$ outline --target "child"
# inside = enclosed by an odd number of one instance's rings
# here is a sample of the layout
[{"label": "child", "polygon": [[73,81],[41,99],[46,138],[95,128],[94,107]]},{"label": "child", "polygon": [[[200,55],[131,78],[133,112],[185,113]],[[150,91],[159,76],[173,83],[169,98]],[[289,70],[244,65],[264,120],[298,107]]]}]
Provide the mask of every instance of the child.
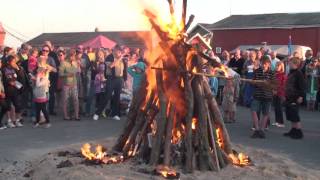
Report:
[{"label": "child", "polygon": [[310,64],[309,63],[306,67],[307,85],[307,92],[306,97],[307,105],[307,109],[312,111],[313,110],[314,110],[316,99],[317,92],[318,86],[317,76],[318,72],[318,66],[317,68],[318,63],[317,59],[313,59]]},{"label": "child", "polygon": [[303,134],[301,128],[300,118],[299,113],[299,103],[300,105],[303,101],[303,97],[305,92],[306,85],[305,84],[305,80],[303,74],[299,69],[300,63],[300,59],[296,57],[294,57],[289,60],[290,71],[288,75],[287,82],[286,80],[285,93],[286,98],[285,105],[286,119],[291,122],[292,127],[290,131],[286,133],[284,133],[284,136],[286,136],[290,137],[294,139],[301,139],[303,138]]},{"label": "child", "polygon": [[40,125],[40,113],[42,112],[45,118],[44,128],[48,128],[51,126],[48,113],[47,110],[48,95],[50,83],[48,78],[46,75],[46,70],[47,69],[39,67],[37,71],[35,85],[33,89],[34,100],[35,104],[36,112],[36,121],[34,127],[39,127]]},{"label": "child", "polygon": [[286,75],[284,71],[284,63],[281,61],[280,61],[276,63],[276,68],[275,66],[276,74],[275,74],[278,84],[277,91],[275,95],[273,96],[273,100],[275,115],[275,119],[276,123],[271,124],[278,127],[284,127],[283,115],[282,104],[285,98],[285,91],[284,91],[286,80]]},{"label": "child", "polygon": [[235,105],[236,99],[236,94],[233,80],[229,79],[228,79],[225,86],[223,90],[223,97],[222,106],[224,113],[224,122],[228,123],[232,123],[235,122],[235,118],[236,104]]},{"label": "child", "polygon": [[[105,64],[99,64],[98,67],[98,72],[95,77],[94,83],[96,98],[96,109],[102,105],[105,98],[103,97],[105,96],[106,80],[104,72],[105,72]],[[99,119],[95,119],[93,120],[97,120]]]},{"label": "child", "polygon": [[[2,130],[8,128],[4,125],[2,123],[3,116],[10,110],[10,106],[9,106],[7,101],[6,98],[4,88],[2,74],[1,70],[0,72],[0,109],[1,107],[0,116],[0,130]],[[0,70],[2,67],[2,60],[0,60]]]},{"label": "child", "polygon": [[146,65],[141,61],[137,63],[136,64],[129,67],[128,68],[127,70],[129,74],[133,77],[133,82],[132,86],[133,92],[135,92],[139,90],[141,83],[142,80],[144,76],[145,67]]},{"label": "child", "polygon": [[[273,95],[273,93],[272,88],[266,88],[265,86],[261,86],[257,84],[256,83],[253,95],[253,100],[251,105],[251,109],[254,126],[255,130],[252,136],[250,137],[255,138],[265,138],[265,134],[264,131],[267,126],[268,121],[270,112],[271,103]],[[254,71],[253,79],[256,80],[270,81],[270,84],[268,81],[268,86],[272,87],[275,82],[275,79],[274,74],[271,70],[271,61],[269,56],[263,56],[261,60],[262,64],[261,67]],[[260,124],[258,116],[258,112],[262,112],[263,117],[261,122],[263,123],[261,124]]]}]

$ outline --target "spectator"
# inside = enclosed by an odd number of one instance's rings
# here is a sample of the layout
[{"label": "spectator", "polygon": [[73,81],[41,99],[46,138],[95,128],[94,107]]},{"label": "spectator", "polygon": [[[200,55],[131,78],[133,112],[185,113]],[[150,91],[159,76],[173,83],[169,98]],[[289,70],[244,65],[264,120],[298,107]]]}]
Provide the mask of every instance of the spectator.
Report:
[{"label": "spectator", "polygon": [[245,60],[242,58],[241,57],[240,51],[241,50],[237,49],[234,56],[235,56],[235,57],[231,59],[228,65],[229,67],[235,71],[241,76],[242,74],[242,70]]},{"label": "spectator", "polygon": [[[10,109],[9,106],[5,92],[5,90],[3,80],[2,72],[0,70],[0,109],[1,107],[0,116],[0,130],[1,130],[8,128],[2,123],[2,120],[4,116],[9,110]],[[0,69],[2,69],[2,61],[0,61]]]},{"label": "spectator", "polygon": [[19,66],[20,66],[25,69],[23,70],[26,72],[28,72],[28,61],[29,51],[31,48],[31,46],[27,44],[23,43],[25,44],[22,44],[18,54],[18,58],[19,58],[18,62],[17,62]]},{"label": "spectator", "polygon": [[226,82],[226,84],[223,90],[223,95],[222,108],[224,112],[224,122],[227,123],[231,123],[235,122],[235,115],[236,107],[237,95],[236,90],[234,86],[234,83],[232,79],[228,79]]},{"label": "spectator", "polygon": [[4,84],[6,95],[8,102],[8,104],[12,104],[14,106],[15,112],[15,118],[12,116],[9,118],[7,123],[8,127],[12,128],[17,127],[21,127],[24,125],[20,122],[22,122],[21,113],[21,93],[20,93],[23,87],[22,83],[18,81],[18,75],[17,71],[21,70],[23,69],[16,64],[18,58],[17,56],[9,55],[7,58],[7,62],[8,64],[4,67],[3,71],[4,75]]},{"label": "spectator", "polygon": [[[254,71],[259,68],[259,62],[257,59],[257,52],[255,51],[250,51],[249,58],[249,60],[245,62],[243,69],[243,75],[248,79],[252,79],[254,74]],[[245,106],[250,107],[251,103],[253,99],[253,94],[254,88],[251,84],[247,83],[245,83],[244,88],[243,102]]]},{"label": "spectator", "polygon": [[68,108],[69,104],[67,100],[72,99],[72,106],[74,109],[74,116],[75,120],[80,120],[79,115],[79,101],[78,97],[77,78],[78,66],[76,58],[76,54],[75,50],[71,50],[69,56],[67,60],[63,61],[59,68],[59,75],[63,80],[63,109],[64,119],[67,120],[71,120],[71,119],[68,112]]},{"label": "spectator", "polygon": [[[58,76],[57,72],[51,71],[49,74],[50,85],[49,92],[49,114],[52,115],[56,115],[56,113],[54,109],[55,105],[55,99],[57,80]],[[45,57],[47,60],[47,64],[56,69],[60,66],[56,63],[58,62],[59,64],[59,61],[56,54],[51,49],[53,48],[50,42],[51,41],[46,41],[42,48],[41,55]],[[57,60],[55,59],[56,57],[57,59]]]},{"label": "spectator", "polygon": [[36,79],[35,84],[33,90],[33,95],[35,104],[36,112],[36,121],[34,127],[39,127],[40,125],[40,117],[41,111],[43,114],[45,119],[45,123],[44,127],[47,128],[48,128],[51,126],[49,118],[49,115],[47,111],[47,107],[48,97],[49,87],[50,83],[47,74],[46,76],[47,72],[48,69],[41,67],[40,66],[37,70]]},{"label": "spectator", "polygon": [[145,62],[139,62],[133,65],[128,67],[128,74],[130,74],[131,75],[133,79],[132,88],[134,93],[133,94],[139,90],[140,86],[142,81],[145,76],[144,71],[145,73],[146,65],[143,63]]},{"label": "spectator", "polygon": [[313,52],[310,48],[310,50],[307,50],[305,53],[305,59],[303,63],[302,64],[301,71],[305,76],[305,77],[307,76],[306,71],[307,65],[311,63],[313,58]]},{"label": "spectator", "polygon": [[36,72],[35,72],[37,68],[37,60],[39,52],[37,48],[32,48],[30,54],[28,61],[28,69],[27,67],[28,71],[26,71],[32,74],[36,74]]},{"label": "spectator", "polygon": [[15,53],[13,48],[9,47],[5,47],[3,51],[3,54],[1,60],[4,66],[7,65],[7,57],[10,55],[14,55]]},{"label": "spectator", "polygon": [[317,94],[318,86],[318,73],[319,75],[318,68],[318,59],[312,59],[312,61],[306,65],[305,71],[307,90],[306,97],[307,105],[307,109],[313,111],[315,107],[316,98]]},{"label": "spectator", "polygon": [[105,69],[105,65],[101,63],[101,64],[98,65],[98,72],[95,77],[94,84],[95,88],[96,106],[96,110],[99,107],[103,106],[104,97],[106,88],[106,84]]},{"label": "spectator", "polygon": [[[255,87],[253,95],[253,100],[251,106],[252,116],[254,124],[254,128],[255,128],[253,135],[250,137],[255,138],[265,138],[265,135],[264,130],[267,126],[268,121],[270,112],[271,104],[273,93],[271,89],[272,88],[267,88],[259,85],[255,85]],[[263,56],[261,60],[262,60],[262,67],[261,67],[254,71],[253,78],[255,80],[259,80],[270,81],[270,83],[273,83],[275,79],[273,72],[271,70],[271,61],[269,57],[267,56]],[[260,125],[258,114],[261,110],[263,117]],[[270,85],[271,87],[271,84],[267,84]]]},{"label": "spectator", "polygon": [[299,106],[303,101],[303,95],[304,97],[306,87],[305,82],[304,75],[299,69],[302,60],[296,57],[294,57],[290,59],[289,63],[290,69],[291,69],[286,83],[285,90],[286,100],[285,105],[286,119],[291,122],[291,127],[292,127],[289,132],[283,134],[286,136],[290,137],[294,139],[299,139],[303,138],[303,133],[301,129],[301,125],[299,113]]},{"label": "spectator", "polygon": [[280,61],[277,57],[277,52],[276,51],[272,51],[270,54],[271,60],[271,69],[272,71],[276,71],[276,66],[279,61]]},{"label": "spectator", "polygon": [[105,52],[102,50],[104,49],[99,49],[96,53],[95,58],[96,56],[96,60],[93,62],[92,63],[90,71],[91,71],[90,84],[90,86],[87,99],[86,106],[86,116],[91,116],[92,111],[91,111],[93,104],[95,92],[95,88],[94,83],[96,75],[98,72],[99,65],[101,64],[105,65]]},{"label": "spectator", "polygon": [[[116,46],[113,51],[113,53],[109,55],[106,59],[107,68],[106,69],[107,81],[107,85],[106,89],[105,98],[103,105],[98,108],[95,113],[93,118],[94,120],[98,120],[101,114],[105,107],[111,99],[111,97],[113,101],[112,108],[112,115],[114,120],[120,120],[120,94],[124,79],[125,81],[126,79],[127,73],[127,69],[126,64],[122,57],[122,53],[120,47]],[[112,94],[113,94],[114,98],[112,98]]]},{"label": "spectator", "polygon": [[285,88],[286,78],[287,78],[284,71],[284,63],[280,61],[278,61],[276,65],[276,70],[275,74],[278,85],[276,94],[273,97],[273,102],[275,114],[275,123],[271,124],[278,127],[284,127],[283,113],[283,109],[282,106],[284,102],[285,98]]}]

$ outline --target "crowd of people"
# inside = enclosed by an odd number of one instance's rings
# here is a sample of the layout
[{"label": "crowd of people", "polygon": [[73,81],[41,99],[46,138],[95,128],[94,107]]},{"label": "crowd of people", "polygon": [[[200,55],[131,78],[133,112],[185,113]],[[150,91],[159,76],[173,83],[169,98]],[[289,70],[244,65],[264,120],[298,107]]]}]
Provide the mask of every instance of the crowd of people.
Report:
[{"label": "crowd of people", "polygon": [[[63,115],[63,120],[80,120],[81,116],[86,117],[93,117],[93,120],[98,120],[100,116],[106,116],[111,115],[114,120],[120,120],[121,111],[127,111],[129,103],[125,104],[120,104],[120,93],[126,91],[124,98],[130,102],[130,98],[139,85],[146,67],[143,57],[143,52],[139,49],[129,49],[128,47],[116,45],[113,49],[100,48],[100,49],[85,48],[81,45],[70,49],[56,48],[47,40],[41,48],[33,48],[27,44],[22,44],[20,48],[17,52],[12,47],[6,47],[0,51],[0,104],[1,108],[0,115],[0,129],[22,127],[24,121],[23,117],[31,117],[35,127],[42,126],[46,128],[50,128],[50,116],[56,116],[60,110],[59,106],[62,106],[61,110]],[[6,126],[3,120],[5,115],[8,116]]]},{"label": "crowd of people", "polygon": [[285,127],[283,111],[285,110],[286,119],[291,122],[292,126],[291,130],[283,135],[295,139],[299,139],[303,138],[301,127],[299,112],[299,106],[305,105],[309,111],[320,110],[320,88],[318,84],[320,83],[320,52],[314,58],[312,50],[306,50],[305,57],[296,50],[292,55],[285,57],[280,60],[277,56],[277,52],[267,50],[262,47],[258,50],[244,51],[236,50],[232,55],[227,51],[223,51],[221,57],[215,56],[213,53],[212,56],[222,63],[235,71],[242,77],[246,79],[252,79],[252,81],[241,83],[240,88],[237,88],[237,83],[228,82],[224,79],[218,79],[218,85],[212,88],[217,90],[217,101],[222,104],[224,111],[224,118],[225,122],[235,122],[234,116],[236,109],[235,104],[239,104],[250,108],[252,116],[253,125],[252,130],[254,131],[251,138],[266,138],[265,133],[271,123],[270,118],[271,107],[273,106],[275,114],[275,119],[273,125],[281,128]]},{"label": "crowd of people", "polygon": [[[56,48],[47,40],[40,49],[34,48],[27,44],[22,44],[17,53],[13,48],[7,47],[0,51],[0,104],[1,108],[0,115],[0,129],[19,127],[23,126],[23,116],[30,116],[34,123],[34,127],[50,127],[50,116],[55,116],[59,110],[58,106],[62,104],[63,120],[80,120],[81,116],[90,117],[97,121],[102,117],[111,116],[115,120],[120,120],[121,112],[128,108],[133,93],[138,90],[146,68],[142,49],[131,49],[127,47],[117,45],[112,49],[94,49],[80,46],[70,49]],[[222,107],[225,123],[232,123],[236,121],[236,106],[239,104],[250,108],[252,116],[253,132],[252,138],[265,138],[265,132],[270,124],[280,127],[284,127],[284,121],[283,108],[285,108],[286,119],[292,122],[292,129],[283,135],[300,140],[303,136],[299,114],[299,104],[305,104],[308,110],[320,109],[320,93],[318,84],[320,80],[320,53],[314,58],[312,50],[306,51],[305,58],[298,52],[279,60],[276,52],[262,48],[258,50],[244,51],[237,50],[233,53],[224,50],[219,57],[209,50],[206,54],[233,70],[235,76],[253,80],[249,82],[242,82],[237,78],[230,79],[215,77],[207,78],[213,94]],[[274,123],[270,123],[270,115],[272,104],[274,108],[275,116]],[[120,101],[124,92],[124,98],[129,97],[127,106],[123,106]],[[6,114],[8,118],[5,126],[2,120]]]}]

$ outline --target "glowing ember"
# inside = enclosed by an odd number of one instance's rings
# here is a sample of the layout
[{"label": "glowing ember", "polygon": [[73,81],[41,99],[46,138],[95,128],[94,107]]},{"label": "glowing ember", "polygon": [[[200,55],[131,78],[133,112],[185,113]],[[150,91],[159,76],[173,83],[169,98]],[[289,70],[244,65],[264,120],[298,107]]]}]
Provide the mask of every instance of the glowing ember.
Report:
[{"label": "glowing ember", "polygon": [[156,170],[155,170],[158,175],[160,175],[165,178],[170,179],[175,178],[179,178],[180,176],[180,174],[178,173],[173,169],[166,166],[160,165],[158,166],[157,166]]},{"label": "glowing ember", "polygon": [[238,155],[231,153],[233,154],[230,154],[228,155],[230,159],[231,159],[233,164],[239,166],[246,166],[250,165],[251,162],[250,161],[249,157],[243,153],[239,153]]}]

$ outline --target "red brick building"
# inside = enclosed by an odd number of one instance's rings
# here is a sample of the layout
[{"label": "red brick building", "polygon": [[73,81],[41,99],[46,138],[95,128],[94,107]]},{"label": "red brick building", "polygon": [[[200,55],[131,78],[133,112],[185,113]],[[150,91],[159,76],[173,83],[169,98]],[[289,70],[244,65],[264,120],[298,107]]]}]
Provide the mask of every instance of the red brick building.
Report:
[{"label": "red brick building", "polygon": [[276,14],[243,15],[233,15],[213,24],[204,24],[205,27],[213,32],[213,48],[220,48],[228,50],[231,50],[240,45],[246,45],[261,44],[263,41],[270,45],[286,45],[290,35],[292,38],[292,44],[297,45],[301,45],[311,47],[316,52],[320,51],[320,13],[280,13]]},{"label": "red brick building", "polygon": [[4,28],[3,29],[2,25],[0,21],[0,46],[3,46],[4,45],[5,33],[6,35]]}]

